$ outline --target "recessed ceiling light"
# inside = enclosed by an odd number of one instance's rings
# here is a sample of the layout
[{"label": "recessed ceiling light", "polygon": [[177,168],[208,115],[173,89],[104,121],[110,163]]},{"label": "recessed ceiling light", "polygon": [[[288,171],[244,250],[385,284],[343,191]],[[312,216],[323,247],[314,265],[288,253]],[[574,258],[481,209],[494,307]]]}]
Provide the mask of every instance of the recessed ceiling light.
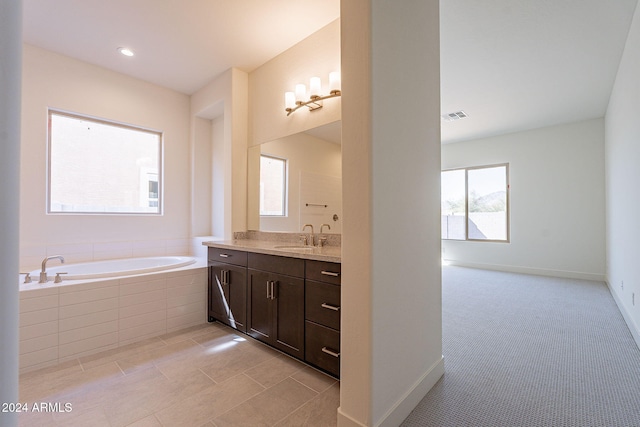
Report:
[{"label": "recessed ceiling light", "polygon": [[126,56],[130,57],[134,56],[134,52],[130,49],[125,47],[119,47],[117,50],[122,54]]}]

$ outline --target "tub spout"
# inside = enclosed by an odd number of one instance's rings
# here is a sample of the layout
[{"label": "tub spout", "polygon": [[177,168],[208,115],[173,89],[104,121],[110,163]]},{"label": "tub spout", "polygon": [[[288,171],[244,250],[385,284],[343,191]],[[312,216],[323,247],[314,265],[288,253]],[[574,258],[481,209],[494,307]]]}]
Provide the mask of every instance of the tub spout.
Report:
[{"label": "tub spout", "polygon": [[64,257],[59,255],[55,255],[57,256],[53,256],[45,257],[43,261],[42,262],[42,268],[40,273],[39,282],[40,283],[46,283],[47,281],[46,265],[49,260],[54,259],[59,259],[61,263],[64,263]]}]

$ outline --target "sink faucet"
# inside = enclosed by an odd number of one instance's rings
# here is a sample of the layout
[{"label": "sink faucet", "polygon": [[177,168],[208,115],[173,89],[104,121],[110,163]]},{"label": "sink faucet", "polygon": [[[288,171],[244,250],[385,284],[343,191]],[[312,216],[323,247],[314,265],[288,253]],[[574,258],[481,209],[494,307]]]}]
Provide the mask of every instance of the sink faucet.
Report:
[{"label": "sink faucet", "polygon": [[318,240],[318,246],[323,247],[325,244],[327,240],[327,238],[326,236],[322,236],[323,230],[325,226],[330,230],[331,228],[329,224],[322,224],[320,230],[320,236]]},{"label": "sink faucet", "polygon": [[303,233],[307,227],[310,227],[311,229],[310,237],[310,241],[306,243],[309,245],[314,246],[314,232],[313,225],[311,224],[305,224],[302,229]]},{"label": "sink faucet", "polygon": [[54,256],[45,257],[43,261],[42,262],[42,267],[39,278],[39,283],[46,283],[47,281],[46,265],[49,260],[54,259],[58,259],[63,263],[65,262],[63,256],[58,255]]}]

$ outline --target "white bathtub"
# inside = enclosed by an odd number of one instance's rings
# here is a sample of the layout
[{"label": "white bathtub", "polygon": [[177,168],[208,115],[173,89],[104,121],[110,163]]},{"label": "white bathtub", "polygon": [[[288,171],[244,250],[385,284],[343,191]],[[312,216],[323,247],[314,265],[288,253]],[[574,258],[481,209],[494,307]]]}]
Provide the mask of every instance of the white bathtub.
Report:
[{"label": "white bathtub", "polygon": [[33,279],[32,283],[24,284],[24,274],[20,280],[20,371],[24,372],[69,361],[102,351],[109,350],[143,340],[207,322],[207,262],[205,258],[174,256],[126,259],[73,264],[63,264],[53,259],[47,267],[47,276],[55,276],[55,272],[69,272],[58,285],[51,279],[45,284],[38,284],[39,270],[32,271]]},{"label": "white bathtub", "polygon": [[[56,273],[66,273],[61,276],[63,280],[80,280],[126,276],[156,272],[182,267],[195,263],[196,259],[185,256],[162,256],[158,257],[154,257],[122,259],[71,264],[62,264],[56,259],[51,260],[46,270],[49,280],[54,280]],[[30,273],[33,280],[37,281],[41,270],[35,270]]]}]

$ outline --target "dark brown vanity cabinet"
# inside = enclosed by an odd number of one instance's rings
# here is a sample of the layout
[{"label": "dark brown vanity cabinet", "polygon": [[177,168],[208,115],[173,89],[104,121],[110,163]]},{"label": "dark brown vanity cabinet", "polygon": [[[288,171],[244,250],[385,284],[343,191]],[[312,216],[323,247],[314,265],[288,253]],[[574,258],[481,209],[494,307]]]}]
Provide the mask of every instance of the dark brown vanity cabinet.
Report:
[{"label": "dark brown vanity cabinet", "polygon": [[304,273],[305,261],[301,259],[253,253],[248,253],[248,268],[247,333],[253,337],[269,344],[290,355],[304,360],[305,328],[304,323],[305,296]]},{"label": "dark brown vanity cabinet", "polygon": [[310,363],[338,377],[340,370],[340,338],[341,264],[310,260],[306,260],[305,286],[306,290],[305,301],[305,360]]},{"label": "dark brown vanity cabinet", "polygon": [[247,332],[247,252],[208,248],[208,271],[209,275],[208,286],[208,311],[209,321],[217,320],[243,332]]}]

